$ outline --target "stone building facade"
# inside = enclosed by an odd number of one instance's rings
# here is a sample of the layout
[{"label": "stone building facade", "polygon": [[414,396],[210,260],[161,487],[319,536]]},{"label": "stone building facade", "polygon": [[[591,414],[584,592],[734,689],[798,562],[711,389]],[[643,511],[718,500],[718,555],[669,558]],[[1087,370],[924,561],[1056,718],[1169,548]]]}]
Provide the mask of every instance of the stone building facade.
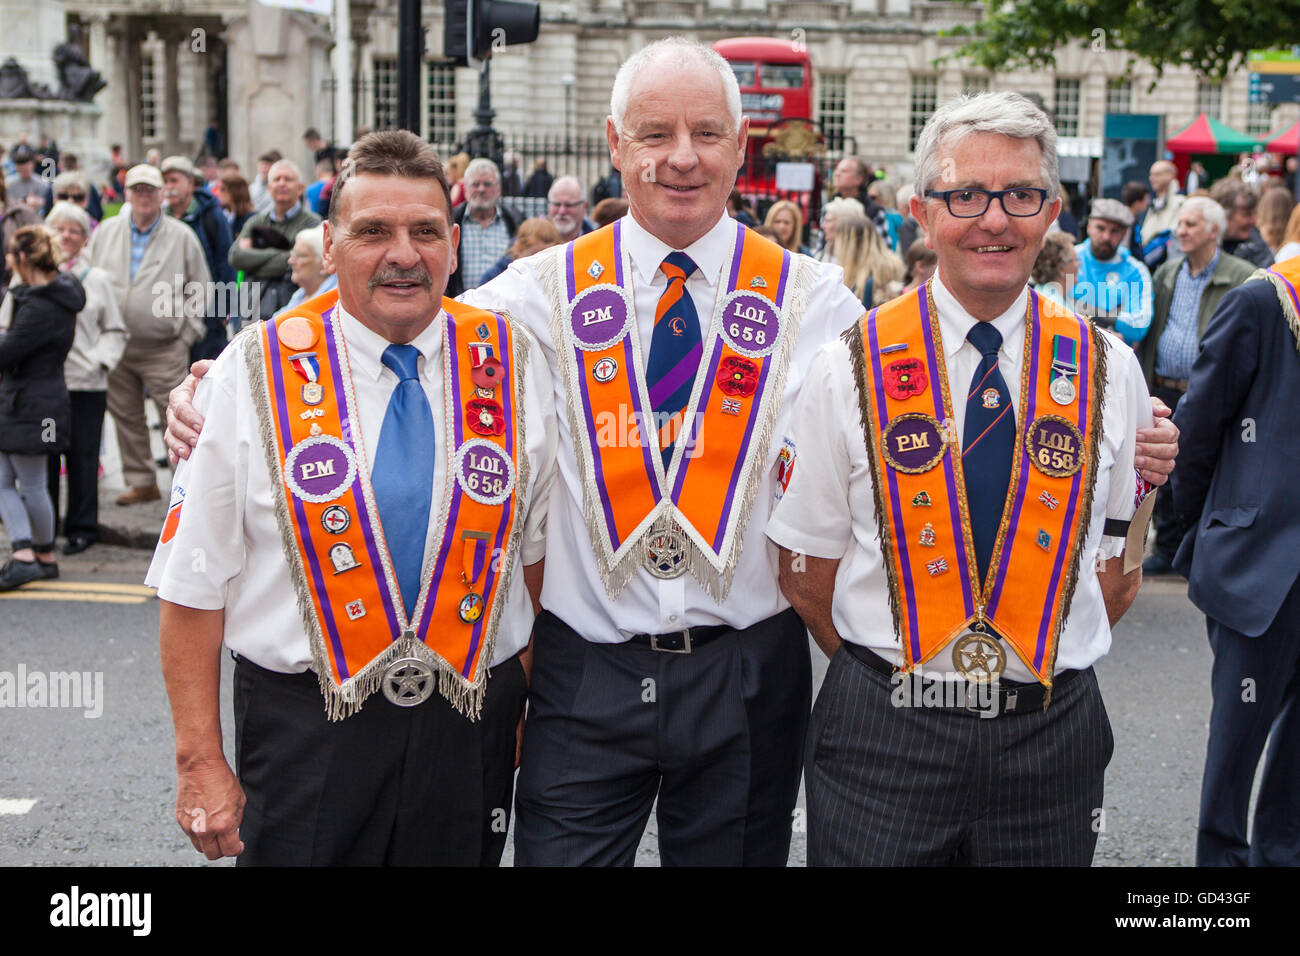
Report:
[{"label": "stone building facade", "polygon": [[[815,118],[861,156],[901,177],[909,174],[914,136],[935,104],[966,89],[1009,89],[1038,94],[1056,114],[1062,135],[1080,138],[1074,147],[1085,152],[1101,132],[1107,111],[1162,114],[1170,134],[1207,109],[1235,128],[1262,133],[1300,115],[1294,104],[1271,111],[1248,104],[1247,75],[1239,72],[1219,87],[1199,80],[1189,70],[1171,70],[1150,90],[1153,73],[1143,65],[1125,81],[1123,53],[1104,49],[1104,39],[1060,50],[1054,71],[989,73],[955,61],[934,62],[959,44],[939,31],[981,17],[980,8],[927,0],[542,0],[541,38],[531,45],[502,48],[492,59],[491,86],[496,128],[509,138],[537,133],[593,141],[601,137],[612,78],[622,58],[651,39],[682,33],[706,42],[737,35],[786,37],[807,47],[815,70]],[[332,135],[335,78],[330,67],[331,25],[329,18],[262,5],[258,0],[66,0],[67,17],[88,27],[90,61],[111,84],[102,96],[104,141],[122,143],[133,158],[155,144],[166,151],[198,153],[207,122],[215,117],[226,131],[227,152],[247,167],[258,153],[273,146],[304,163],[309,159],[300,134],[310,125]],[[354,126],[392,126],[396,103],[397,0],[352,0]],[[478,74],[440,62],[443,28],[440,3],[425,3],[427,57],[420,76],[422,134],[442,146],[451,146],[473,126],[478,96]]]}]

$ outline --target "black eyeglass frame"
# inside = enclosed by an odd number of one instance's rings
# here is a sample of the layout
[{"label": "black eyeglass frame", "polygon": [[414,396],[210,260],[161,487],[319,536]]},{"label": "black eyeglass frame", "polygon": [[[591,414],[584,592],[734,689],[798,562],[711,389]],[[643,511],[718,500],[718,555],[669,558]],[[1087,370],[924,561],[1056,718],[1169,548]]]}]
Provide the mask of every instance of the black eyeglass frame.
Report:
[{"label": "black eyeglass frame", "polygon": [[[933,190],[927,191],[927,198],[942,199],[950,215],[956,218],[978,218],[986,214],[994,199],[998,200],[1004,212],[1009,216],[1017,218],[1030,218],[1039,214],[1046,203],[1049,191],[1042,187],[1021,186],[1003,190],[988,190],[976,188],[967,188],[939,191]],[[1031,213],[1014,213],[1007,208],[1004,197],[1014,192],[1033,192],[1038,194],[1040,199],[1038,207]],[[982,209],[976,213],[959,214],[952,209],[951,196],[960,193],[974,193],[984,195],[987,201]]]}]

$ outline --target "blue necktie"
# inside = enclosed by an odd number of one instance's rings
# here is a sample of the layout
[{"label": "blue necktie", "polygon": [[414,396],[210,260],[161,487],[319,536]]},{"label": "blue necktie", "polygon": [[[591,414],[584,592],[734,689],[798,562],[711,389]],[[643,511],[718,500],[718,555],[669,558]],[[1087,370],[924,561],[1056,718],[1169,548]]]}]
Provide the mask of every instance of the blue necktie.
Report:
[{"label": "blue necktie", "polygon": [[383,364],[397,375],[399,380],[392,393],[382,426],[372,473],[372,487],[390,557],[408,619],[412,614],[418,596],[432,493],[434,469],[434,424],[428,400],[418,377],[418,351],[413,345],[388,345],[382,357]]},{"label": "blue necktie", "polygon": [[963,468],[980,580],[985,581],[1007,496],[1016,430],[1016,421],[1007,385],[998,367],[998,353],[1003,337],[991,323],[977,321],[966,337],[981,353],[982,359],[973,376],[966,407],[962,453]]},{"label": "blue necktie", "polygon": [[675,441],[682,426],[682,414],[688,405],[702,356],[702,340],[698,316],[691,298],[685,288],[686,280],[698,267],[684,252],[672,252],[664,260],[660,267],[668,279],[668,284],[657,305],[647,369],[647,383],[665,469],[670,465]]}]

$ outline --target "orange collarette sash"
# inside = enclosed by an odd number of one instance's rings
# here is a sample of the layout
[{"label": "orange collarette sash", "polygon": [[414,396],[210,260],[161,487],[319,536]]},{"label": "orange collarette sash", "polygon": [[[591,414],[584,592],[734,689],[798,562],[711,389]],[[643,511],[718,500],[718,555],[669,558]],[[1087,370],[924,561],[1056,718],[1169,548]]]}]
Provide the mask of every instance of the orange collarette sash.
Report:
[{"label": "orange collarette sash", "polygon": [[419,598],[408,621],[387,551],[362,447],[346,345],[335,314],[338,293],[331,291],[262,326],[244,339],[244,356],[252,377],[280,530],[330,719],[348,717],[380,686],[386,666],[404,658],[417,658],[438,673],[438,691],[461,712],[477,718],[522,527],[517,491],[528,479],[521,408],[525,344],[504,317],[444,299],[442,313],[444,380],[444,489],[434,495],[431,517],[441,531],[437,552],[426,553]]},{"label": "orange collarette sash", "polygon": [[[877,308],[845,334],[854,363],[866,442],[873,470],[876,513],[889,584],[891,608],[908,670],[933,658],[969,626],[987,627],[1003,638],[1044,685],[1052,684],[1058,639],[1069,610],[1090,518],[1105,381],[1105,347],[1089,323],[1076,315],[1048,307],[1033,290],[1029,293],[1016,440],[1007,502],[985,582],[979,580],[939,323],[927,285]],[[1051,386],[1063,373],[1053,359],[1054,342],[1076,343],[1078,389]]]},{"label": "orange collarette sash", "polygon": [[666,472],[656,443],[659,430],[645,381],[646,363],[636,321],[630,259],[624,254],[621,222],[584,236],[553,253],[541,275],[552,301],[552,333],[567,395],[570,430],[584,486],[584,511],[602,580],[612,598],[640,568],[662,579],[689,571],[716,600],[728,593],[751,504],[767,471],[771,432],[783,397],[786,374],[811,280],[798,258],[738,224],[712,315],[704,316],[702,360],[672,460]]},{"label": "orange collarette sash", "polygon": [[1300,286],[1300,255],[1268,268],[1256,271],[1250,278],[1267,280],[1275,287],[1283,314],[1293,335],[1296,339],[1297,349],[1300,350],[1300,292],[1297,287]]}]

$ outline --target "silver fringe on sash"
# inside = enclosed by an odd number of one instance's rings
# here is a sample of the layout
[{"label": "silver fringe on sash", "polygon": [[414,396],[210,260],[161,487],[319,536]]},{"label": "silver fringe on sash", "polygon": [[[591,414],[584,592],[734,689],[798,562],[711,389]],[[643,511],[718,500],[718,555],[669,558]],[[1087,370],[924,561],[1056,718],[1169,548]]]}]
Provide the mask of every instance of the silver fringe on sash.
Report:
[{"label": "silver fringe on sash", "polygon": [[1284,317],[1296,341],[1297,351],[1300,351],[1300,317],[1283,280],[1278,276],[1266,269],[1258,269],[1248,279],[1263,279],[1273,285]]}]

